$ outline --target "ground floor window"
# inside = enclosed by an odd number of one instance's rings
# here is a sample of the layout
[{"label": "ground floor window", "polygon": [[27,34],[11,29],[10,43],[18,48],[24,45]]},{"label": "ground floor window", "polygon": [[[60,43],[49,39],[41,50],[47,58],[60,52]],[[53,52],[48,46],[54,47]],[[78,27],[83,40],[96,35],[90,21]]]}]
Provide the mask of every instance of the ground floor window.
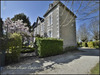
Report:
[{"label": "ground floor window", "polygon": [[52,37],[52,32],[50,31],[48,31],[48,37]]}]

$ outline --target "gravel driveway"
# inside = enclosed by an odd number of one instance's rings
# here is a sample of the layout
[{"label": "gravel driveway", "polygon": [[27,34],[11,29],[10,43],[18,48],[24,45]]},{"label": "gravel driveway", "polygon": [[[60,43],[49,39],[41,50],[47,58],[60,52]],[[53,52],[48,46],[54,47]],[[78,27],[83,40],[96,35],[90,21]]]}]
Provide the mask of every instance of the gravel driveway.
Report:
[{"label": "gravel driveway", "polygon": [[60,55],[53,56],[44,58],[32,57],[30,57],[30,59],[24,61],[19,63],[7,66],[4,67],[2,71],[2,74],[89,74],[91,68],[93,68],[99,61],[99,52],[100,50],[85,48],[80,48],[80,52],[71,52]]}]

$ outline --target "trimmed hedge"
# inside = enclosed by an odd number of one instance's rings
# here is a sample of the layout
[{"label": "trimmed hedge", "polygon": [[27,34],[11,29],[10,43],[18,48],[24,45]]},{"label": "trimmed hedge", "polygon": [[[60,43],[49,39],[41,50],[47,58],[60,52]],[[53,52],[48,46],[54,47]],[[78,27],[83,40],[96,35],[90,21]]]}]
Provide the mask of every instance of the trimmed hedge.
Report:
[{"label": "trimmed hedge", "polygon": [[36,38],[36,42],[38,49],[38,53],[39,57],[45,57],[54,55],[61,54],[63,51],[63,40],[62,39],[48,38]]}]

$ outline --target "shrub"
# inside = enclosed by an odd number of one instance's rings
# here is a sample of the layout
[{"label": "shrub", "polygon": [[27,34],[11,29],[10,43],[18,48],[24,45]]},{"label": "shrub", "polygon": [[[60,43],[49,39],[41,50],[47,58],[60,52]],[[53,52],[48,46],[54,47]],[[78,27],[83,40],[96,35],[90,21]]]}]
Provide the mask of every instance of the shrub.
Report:
[{"label": "shrub", "polygon": [[0,36],[0,51],[5,50],[6,50],[7,46],[6,47],[7,43],[5,42],[7,42],[6,38],[2,37],[2,39]]},{"label": "shrub", "polygon": [[4,66],[5,64],[5,54],[7,42],[6,44],[6,38],[2,37],[0,37],[0,66]]},{"label": "shrub", "polygon": [[21,51],[21,53],[27,53],[35,51],[33,50],[35,49],[30,47],[28,48],[23,48]]},{"label": "shrub", "polygon": [[88,47],[93,48],[99,48],[99,41],[93,41],[95,42],[92,41],[87,43],[88,45]]},{"label": "shrub", "polygon": [[75,46],[68,46],[70,47],[66,47],[64,51],[65,52],[74,51],[79,49]]},{"label": "shrub", "polygon": [[6,62],[10,61],[11,59],[11,62],[15,62],[19,61],[20,57],[20,52],[22,48],[22,38],[20,34],[14,33],[10,35],[8,42],[8,53],[6,55]]},{"label": "shrub", "polygon": [[36,38],[36,42],[38,49],[38,53],[39,57],[43,57],[55,55],[60,54],[63,52],[63,40],[62,39],[48,38]]},{"label": "shrub", "polygon": [[99,45],[99,41],[94,41],[93,44],[95,48],[99,48],[100,44]]},{"label": "shrub", "polygon": [[93,48],[94,48],[94,46],[93,42],[88,42],[87,45],[88,43],[88,47]]},{"label": "shrub", "polygon": [[77,46],[80,47],[82,47],[82,42],[77,42]]},{"label": "shrub", "polygon": [[88,47],[87,42],[82,42],[82,47]]}]

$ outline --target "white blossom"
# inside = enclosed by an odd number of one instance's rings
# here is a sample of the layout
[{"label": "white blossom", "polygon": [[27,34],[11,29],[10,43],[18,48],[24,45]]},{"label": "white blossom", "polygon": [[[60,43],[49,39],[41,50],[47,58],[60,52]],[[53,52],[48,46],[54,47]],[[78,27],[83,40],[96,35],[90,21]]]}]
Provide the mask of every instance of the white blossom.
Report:
[{"label": "white blossom", "polygon": [[[9,18],[7,18],[4,23],[4,27],[3,25],[4,30],[8,33],[13,33],[17,32],[15,33],[20,33],[25,40],[26,40],[27,35],[29,38],[31,35],[30,31],[29,33],[29,28],[24,25],[28,25],[25,23],[23,23],[23,20],[19,20],[14,22],[15,21],[13,21]],[[8,32],[7,31],[8,28]]]}]

